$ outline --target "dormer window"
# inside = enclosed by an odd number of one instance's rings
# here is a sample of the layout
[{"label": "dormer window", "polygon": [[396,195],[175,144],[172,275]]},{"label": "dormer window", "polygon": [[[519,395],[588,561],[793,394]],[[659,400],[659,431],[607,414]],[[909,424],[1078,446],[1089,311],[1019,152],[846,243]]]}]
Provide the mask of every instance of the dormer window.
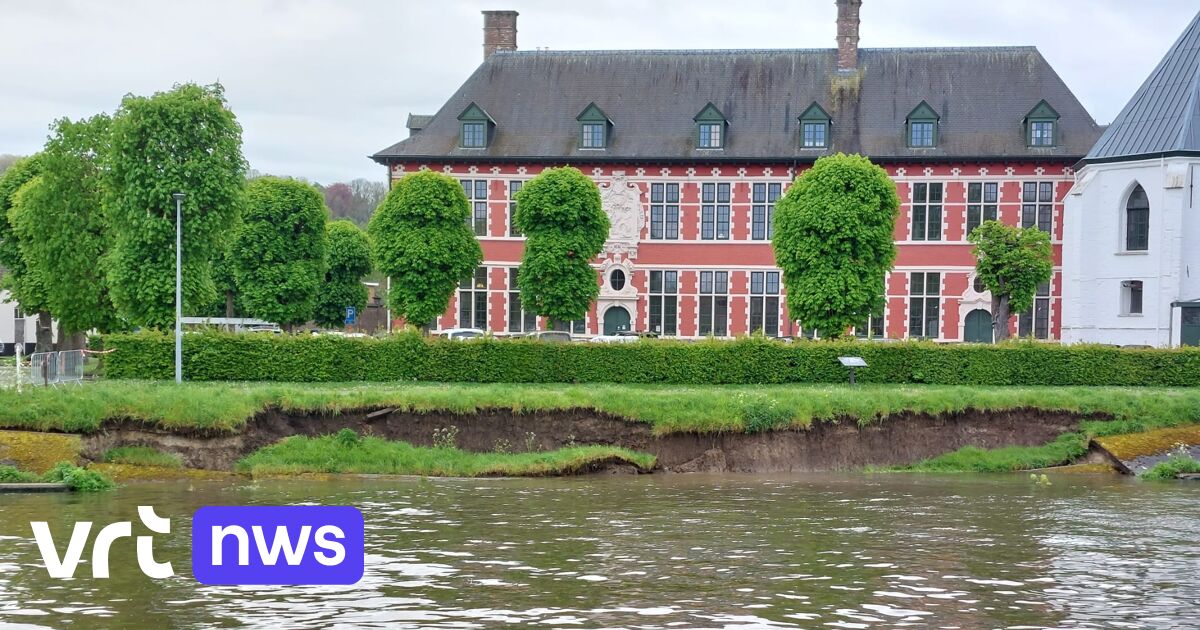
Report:
[{"label": "dormer window", "polygon": [[496,124],[484,110],[473,102],[457,117],[461,124],[460,143],[461,148],[486,148],[489,144]]},{"label": "dormer window", "polygon": [[612,126],[612,122],[602,110],[594,103],[590,103],[576,118],[581,123],[580,148],[587,149],[602,149],[607,148],[609,132]]},{"label": "dormer window", "polygon": [[1058,113],[1043,99],[1025,116],[1025,130],[1027,145],[1031,147],[1054,147],[1057,143],[1057,124],[1059,117]]},{"label": "dormer window", "polygon": [[829,115],[818,103],[814,102],[800,115],[801,145],[804,149],[821,148],[826,148],[830,146],[830,129],[831,123]]},{"label": "dormer window", "polygon": [[909,115],[906,122],[908,146],[914,148],[928,148],[935,147],[938,142],[940,116],[923,100]]},{"label": "dormer window", "polygon": [[721,149],[725,147],[726,134],[728,122],[725,116],[710,102],[694,117],[697,127],[697,149]]}]

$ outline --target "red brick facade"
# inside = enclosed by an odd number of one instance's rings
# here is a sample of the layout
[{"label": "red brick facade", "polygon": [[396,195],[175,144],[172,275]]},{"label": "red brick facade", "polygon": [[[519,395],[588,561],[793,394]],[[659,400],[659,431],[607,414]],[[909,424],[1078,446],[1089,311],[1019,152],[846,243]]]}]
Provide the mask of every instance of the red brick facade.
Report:
[{"label": "red brick facade", "polygon": [[[744,335],[777,319],[777,330],[767,330],[781,336],[812,334],[787,316],[781,281],[777,301],[770,292],[751,293],[752,274],[777,272],[769,240],[752,239],[752,185],[765,183],[780,184],[783,191],[806,166],[696,164],[690,165],[618,165],[584,166],[580,169],[602,183],[621,173],[641,189],[644,224],[634,259],[608,253],[594,262],[598,270],[624,260],[630,272],[626,281],[638,291],[631,324],[636,331],[651,331],[649,283],[651,271],[676,272],[676,337],[700,337],[723,329],[727,336]],[[1042,325],[1027,324],[1027,333],[1058,339],[1060,325],[1062,201],[1073,179],[1070,168],[1061,163],[883,164],[896,183],[902,206],[895,233],[899,251],[895,267],[886,280],[885,336],[900,339],[912,337],[910,309],[913,305],[912,274],[938,273],[936,288],[928,275],[931,288],[921,294],[923,305],[936,301],[937,340],[963,341],[967,312],[977,309],[990,310],[988,298],[972,291],[974,258],[965,239],[969,183],[996,183],[998,219],[1011,224],[1021,222],[1024,188],[1031,183],[1053,197],[1041,207],[1050,211],[1049,221],[1054,249],[1055,275],[1039,309],[1046,314]],[[497,333],[521,331],[520,317],[510,317],[509,269],[519,266],[524,239],[509,235],[509,182],[528,180],[543,169],[544,165],[407,163],[392,166],[392,179],[423,168],[443,172],[460,180],[487,181],[486,234],[480,236],[486,269],[486,318],[487,328]],[[729,240],[704,240],[700,227],[701,184],[726,183],[731,186]],[[912,241],[914,187],[923,183],[944,186],[940,240]],[[679,184],[679,239],[652,239],[650,232],[650,186],[655,183]],[[703,301],[699,282],[703,272],[727,272],[726,302],[725,324],[701,333],[700,305]],[[461,291],[456,291],[445,314],[435,323],[438,330],[474,324],[460,320]],[[585,335],[602,334],[605,316],[594,304],[586,319]],[[751,323],[751,302],[757,300],[769,313]],[[545,329],[548,323],[539,318],[538,329]],[[1017,334],[1018,317],[1009,326]]]}]

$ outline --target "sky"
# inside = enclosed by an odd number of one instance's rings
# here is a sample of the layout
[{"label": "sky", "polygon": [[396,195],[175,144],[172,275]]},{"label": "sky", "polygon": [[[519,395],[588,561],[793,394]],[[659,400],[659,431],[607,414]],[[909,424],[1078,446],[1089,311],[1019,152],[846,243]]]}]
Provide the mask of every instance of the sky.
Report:
[{"label": "sky", "polygon": [[[833,0],[685,0],[565,2],[561,0],[418,1],[414,0],[109,0],[0,0],[0,153],[27,154],[40,149],[51,120],[114,111],[125,94],[152,94],[182,82],[223,83],[230,106],[244,128],[244,152],[254,170],[329,183],[361,177],[383,181],[386,171],[366,156],[405,138],[407,113],[434,113],[482,61],[482,9],[519,10],[518,44],[521,49],[834,48],[836,7]],[[1036,45],[1099,123],[1111,122],[1195,14],[1197,0],[865,0],[862,10],[861,47]]]}]

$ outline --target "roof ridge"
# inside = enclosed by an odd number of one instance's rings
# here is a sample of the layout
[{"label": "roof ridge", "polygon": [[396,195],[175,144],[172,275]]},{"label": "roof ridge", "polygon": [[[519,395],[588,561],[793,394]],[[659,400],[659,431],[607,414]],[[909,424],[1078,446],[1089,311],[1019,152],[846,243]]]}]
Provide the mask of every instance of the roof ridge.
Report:
[{"label": "roof ridge", "polygon": [[[532,50],[498,50],[493,53],[494,57],[577,55],[658,55],[755,54],[806,53],[828,53],[835,52],[837,48],[769,48],[757,49],[741,48],[719,49],[611,49],[549,50],[536,49]],[[1038,47],[1029,45],[1017,46],[956,46],[934,47],[896,47],[860,48],[859,52],[906,53],[960,52],[1036,52]]]}]

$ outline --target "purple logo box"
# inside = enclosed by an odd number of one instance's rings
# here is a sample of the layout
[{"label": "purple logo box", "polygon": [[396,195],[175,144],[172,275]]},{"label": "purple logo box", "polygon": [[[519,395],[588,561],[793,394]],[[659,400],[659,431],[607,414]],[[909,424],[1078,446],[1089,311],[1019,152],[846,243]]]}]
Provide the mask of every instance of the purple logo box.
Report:
[{"label": "purple logo box", "polygon": [[364,520],[361,512],[353,506],[208,506],[197,509],[192,518],[192,569],[195,578],[205,585],[345,585],[357,583],[364,573]]}]

